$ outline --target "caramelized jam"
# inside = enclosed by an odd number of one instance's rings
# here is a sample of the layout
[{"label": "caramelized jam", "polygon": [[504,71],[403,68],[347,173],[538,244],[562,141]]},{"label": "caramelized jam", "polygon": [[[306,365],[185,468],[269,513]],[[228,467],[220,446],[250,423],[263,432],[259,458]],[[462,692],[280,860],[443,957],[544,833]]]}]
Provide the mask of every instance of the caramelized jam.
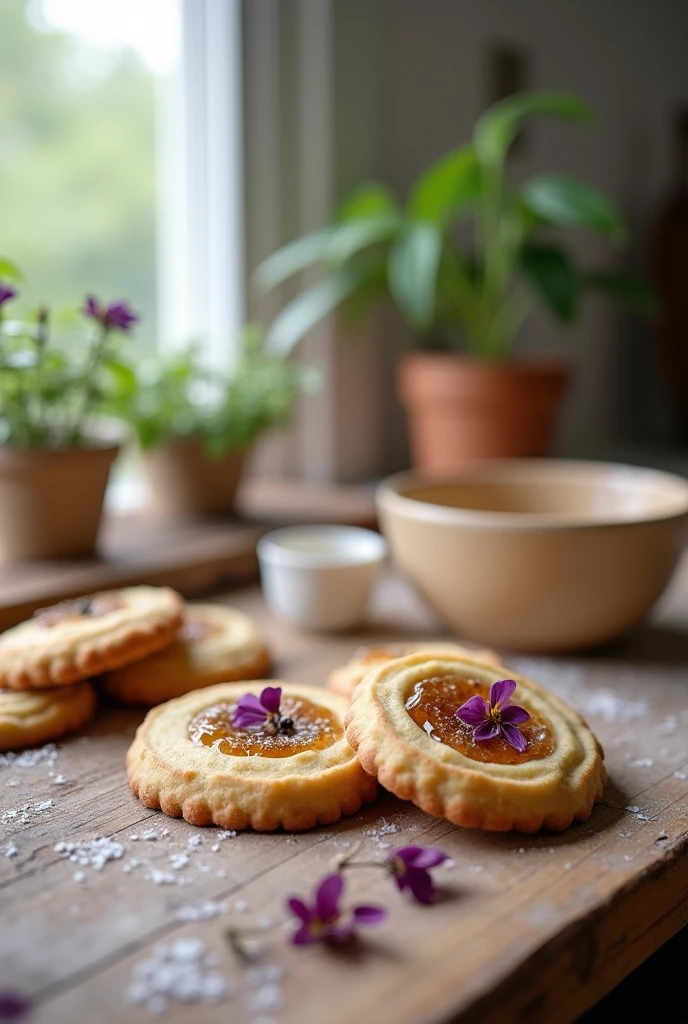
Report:
[{"label": "caramelized jam", "polygon": [[216,623],[200,617],[195,618],[192,614],[186,620],[176,635],[178,639],[184,641],[199,641],[218,634],[222,631],[221,627]]},{"label": "caramelized jam", "polygon": [[[531,711],[531,718],[518,727],[527,742],[527,749],[521,754],[501,736],[485,741],[476,741],[473,737],[473,727],[456,717],[456,711],[471,697],[477,695],[489,700],[490,685],[472,679],[453,676],[431,677],[418,683],[405,705],[412,720],[434,740],[445,744],[474,760],[509,765],[519,764],[547,757],[553,751],[553,739],[551,729],[546,720]],[[519,704],[518,689],[511,702]]]},{"label": "caramelized jam", "polygon": [[66,621],[75,620],[82,617],[96,618],[104,616],[120,608],[122,604],[120,599],[107,595],[95,595],[91,597],[83,597],[71,600],[66,600],[52,606],[37,610],[32,616],[40,625],[48,628]]},{"label": "caramelized jam", "polygon": [[232,718],[235,704],[221,703],[205,709],[193,718],[189,725],[189,736],[194,743],[211,746],[225,754],[235,756],[260,756],[274,758],[288,757],[309,750],[321,750],[330,746],[342,737],[343,731],[333,714],[328,710],[307,700],[283,695],[279,706],[283,721],[291,719],[291,728],[282,731],[270,722],[259,728],[241,729],[233,727]]}]

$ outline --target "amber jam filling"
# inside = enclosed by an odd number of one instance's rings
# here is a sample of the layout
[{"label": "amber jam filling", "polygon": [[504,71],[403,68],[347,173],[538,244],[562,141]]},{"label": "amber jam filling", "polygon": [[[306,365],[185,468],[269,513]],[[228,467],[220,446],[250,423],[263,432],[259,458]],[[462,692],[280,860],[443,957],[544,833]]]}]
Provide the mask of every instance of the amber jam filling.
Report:
[{"label": "amber jam filling", "polygon": [[43,627],[51,627],[66,621],[72,621],[83,617],[94,618],[102,617],[122,607],[122,600],[111,596],[101,596],[97,595],[89,598],[85,597],[72,600],[66,600],[52,606],[37,610],[32,617]]},{"label": "amber jam filling", "polygon": [[[432,739],[445,744],[474,760],[509,765],[521,764],[546,757],[553,751],[553,739],[551,727],[545,719],[530,710],[531,718],[518,727],[527,742],[527,749],[521,754],[501,736],[485,741],[476,741],[473,737],[473,728],[456,717],[457,709],[473,696],[477,695],[489,700],[490,685],[473,679],[454,676],[430,677],[417,683],[405,706],[412,720]],[[518,688],[511,702],[519,704]]]},{"label": "amber jam filling", "polygon": [[196,618],[192,614],[184,623],[176,635],[178,639],[184,641],[199,641],[217,635],[222,632],[222,628],[216,623],[200,617]]},{"label": "amber jam filling", "polygon": [[213,747],[222,753],[234,756],[260,756],[274,758],[288,757],[309,750],[322,750],[332,745],[343,736],[343,731],[334,714],[325,708],[307,700],[284,695],[279,703],[282,720],[292,720],[288,729],[279,728],[274,721],[267,721],[261,728],[241,729],[233,727],[232,720],[235,704],[221,703],[205,709],[193,718],[188,728],[190,739],[195,743]]}]

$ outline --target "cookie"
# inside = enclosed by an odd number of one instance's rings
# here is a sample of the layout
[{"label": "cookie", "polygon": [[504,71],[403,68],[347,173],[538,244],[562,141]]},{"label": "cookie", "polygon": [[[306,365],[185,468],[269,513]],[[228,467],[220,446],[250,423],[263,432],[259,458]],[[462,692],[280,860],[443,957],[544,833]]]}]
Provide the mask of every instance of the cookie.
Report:
[{"label": "cookie", "polygon": [[472,650],[453,643],[424,641],[409,643],[392,643],[371,647],[359,647],[349,662],[333,670],[327,680],[328,689],[351,698],[358,684],[371,669],[395,659],[413,653],[427,651],[438,653],[444,652],[467,658],[477,662],[496,665],[501,661],[496,653],[488,649],[480,649]]},{"label": "cookie", "polygon": [[342,816],[353,814],[376,797],[377,783],[363,769],[343,734],[347,700],[323,689],[302,685],[260,681],[225,684],[191,692],[149,711],[128,752],[126,762],[130,789],[146,806],[186,820],[196,826],[215,824],[227,829],[285,830],[298,831],[338,821]]},{"label": "cookie", "polygon": [[507,670],[440,652],[415,654],[384,664],[368,674],[357,690],[346,718],[346,735],[365,769],[392,793],[458,825],[497,831],[515,830],[528,833],[544,828],[559,832],[590,815],[593,805],[601,799],[606,776],[601,746],[580,715],[558,698],[531,680]]},{"label": "cookie", "polygon": [[171,643],[183,621],[184,602],[172,588],[138,586],[92,594],[37,611],[31,619],[8,630],[0,636],[0,688],[20,690],[66,685],[115,668],[153,653]]},{"label": "cookie", "polygon": [[0,690],[0,752],[40,745],[79,728],[91,718],[96,706],[96,696],[93,688],[89,682],[83,681],[75,684],[37,691],[18,691]]},{"label": "cookie", "polygon": [[262,636],[251,618],[238,610],[221,605],[187,604],[184,622],[173,643],[161,651],[105,674],[100,684],[107,694],[125,703],[153,706],[200,688],[220,683],[264,677],[270,671],[270,657]]}]

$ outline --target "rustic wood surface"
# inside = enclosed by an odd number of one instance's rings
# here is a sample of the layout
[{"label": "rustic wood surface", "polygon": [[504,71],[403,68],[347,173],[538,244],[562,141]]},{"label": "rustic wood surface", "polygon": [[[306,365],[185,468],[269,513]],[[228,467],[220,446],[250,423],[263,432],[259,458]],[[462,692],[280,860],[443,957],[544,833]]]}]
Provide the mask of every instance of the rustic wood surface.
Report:
[{"label": "rustic wood surface", "polygon": [[[157,944],[198,936],[218,957],[218,969],[234,988],[227,1000],[216,1005],[170,1005],[165,1018],[180,1024],[224,1020],[248,1024],[346,1024],[359,1021],[385,1024],[509,1023],[568,1024],[688,922],[688,560],[650,621],[620,643],[584,655],[556,658],[524,657],[502,651],[505,661],[554,689],[585,715],[604,744],[611,779],[604,798],[588,822],[559,835],[490,834],[453,827],[387,795],[352,819],[296,836],[241,834],[218,842],[216,829],[198,829],[146,809],[126,790],[124,755],[141,715],[103,704],[92,726],[58,745],[57,759],[26,768],[10,762],[0,769],[0,811],[53,800],[45,811],[27,810],[1,829],[0,854],[16,845],[16,855],[0,857],[0,982],[33,997],[36,1024],[97,1020],[108,1022],[153,1020],[149,1010],[132,1005],[127,994],[135,972]],[[436,871],[441,885],[439,901],[429,909],[409,902],[378,870],[362,868],[347,875],[350,898],[387,905],[391,917],[350,952],[291,947],[285,939],[283,901],[290,894],[310,895],[315,880],[355,841],[363,843],[360,857],[382,859],[395,844],[440,844],[455,862]],[[293,630],[265,612],[257,586],[222,594],[219,599],[249,610],[262,621],[275,655],[277,677],[318,684],[361,643],[447,636],[406,585],[391,574],[380,581],[365,630],[327,638]],[[68,862],[55,844],[110,835],[124,845],[124,856],[98,871]],[[247,967],[229,950],[224,935],[229,926],[266,928],[257,942],[258,959]],[[206,920],[182,923],[178,912],[203,900],[223,901],[225,912]],[[187,852],[189,863],[175,871],[169,858]],[[172,884],[156,884],[151,877],[156,869],[169,879]],[[156,841],[141,838],[148,828],[158,833]]]},{"label": "rustic wood surface", "polygon": [[331,522],[365,526],[375,526],[373,491],[363,486],[320,487],[294,482],[258,478],[247,480],[242,487],[237,509],[242,518],[192,521],[179,523],[165,522],[146,511],[108,514],[103,523],[98,557],[0,565],[0,630],[22,621],[39,607],[95,590],[145,583],[172,586],[188,597],[256,577],[255,543],[267,529],[292,522]]}]

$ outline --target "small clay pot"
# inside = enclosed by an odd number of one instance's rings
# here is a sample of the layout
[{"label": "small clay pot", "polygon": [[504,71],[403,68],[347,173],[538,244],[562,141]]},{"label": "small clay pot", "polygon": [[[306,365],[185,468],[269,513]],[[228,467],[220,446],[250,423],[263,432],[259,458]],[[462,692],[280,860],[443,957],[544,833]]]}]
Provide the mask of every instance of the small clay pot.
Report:
[{"label": "small clay pot", "polygon": [[562,361],[527,361],[492,363],[452,353],[413,352],[403,355],[398,366],[398,395],[407,415],[408,433],[413,465],[417,470],[434,475],[450,474],[494,458],[545,456],[550,452],[560,407],[569,377],[569,367]]},{"label": "small clay pot", "polygon": [[119,451],[119,445],[94,443],[88,446],[63,449],[27,449],[6,445],[0,446],[0,561],[14,562],[32,559],[91,555],[95,552],[110,469]]},{"label": "small clay pot", "polygon": [[207,455],[201,440],[173,440],[144,454],[144,464],[151,488],[154,507],[157,513],[169,520],[183,520],[201,517],[214,517],[231,516],[234,512],[235,500],[245,461],[246,453],[242,451],[231,451],[219,458],[213,458]]}]

